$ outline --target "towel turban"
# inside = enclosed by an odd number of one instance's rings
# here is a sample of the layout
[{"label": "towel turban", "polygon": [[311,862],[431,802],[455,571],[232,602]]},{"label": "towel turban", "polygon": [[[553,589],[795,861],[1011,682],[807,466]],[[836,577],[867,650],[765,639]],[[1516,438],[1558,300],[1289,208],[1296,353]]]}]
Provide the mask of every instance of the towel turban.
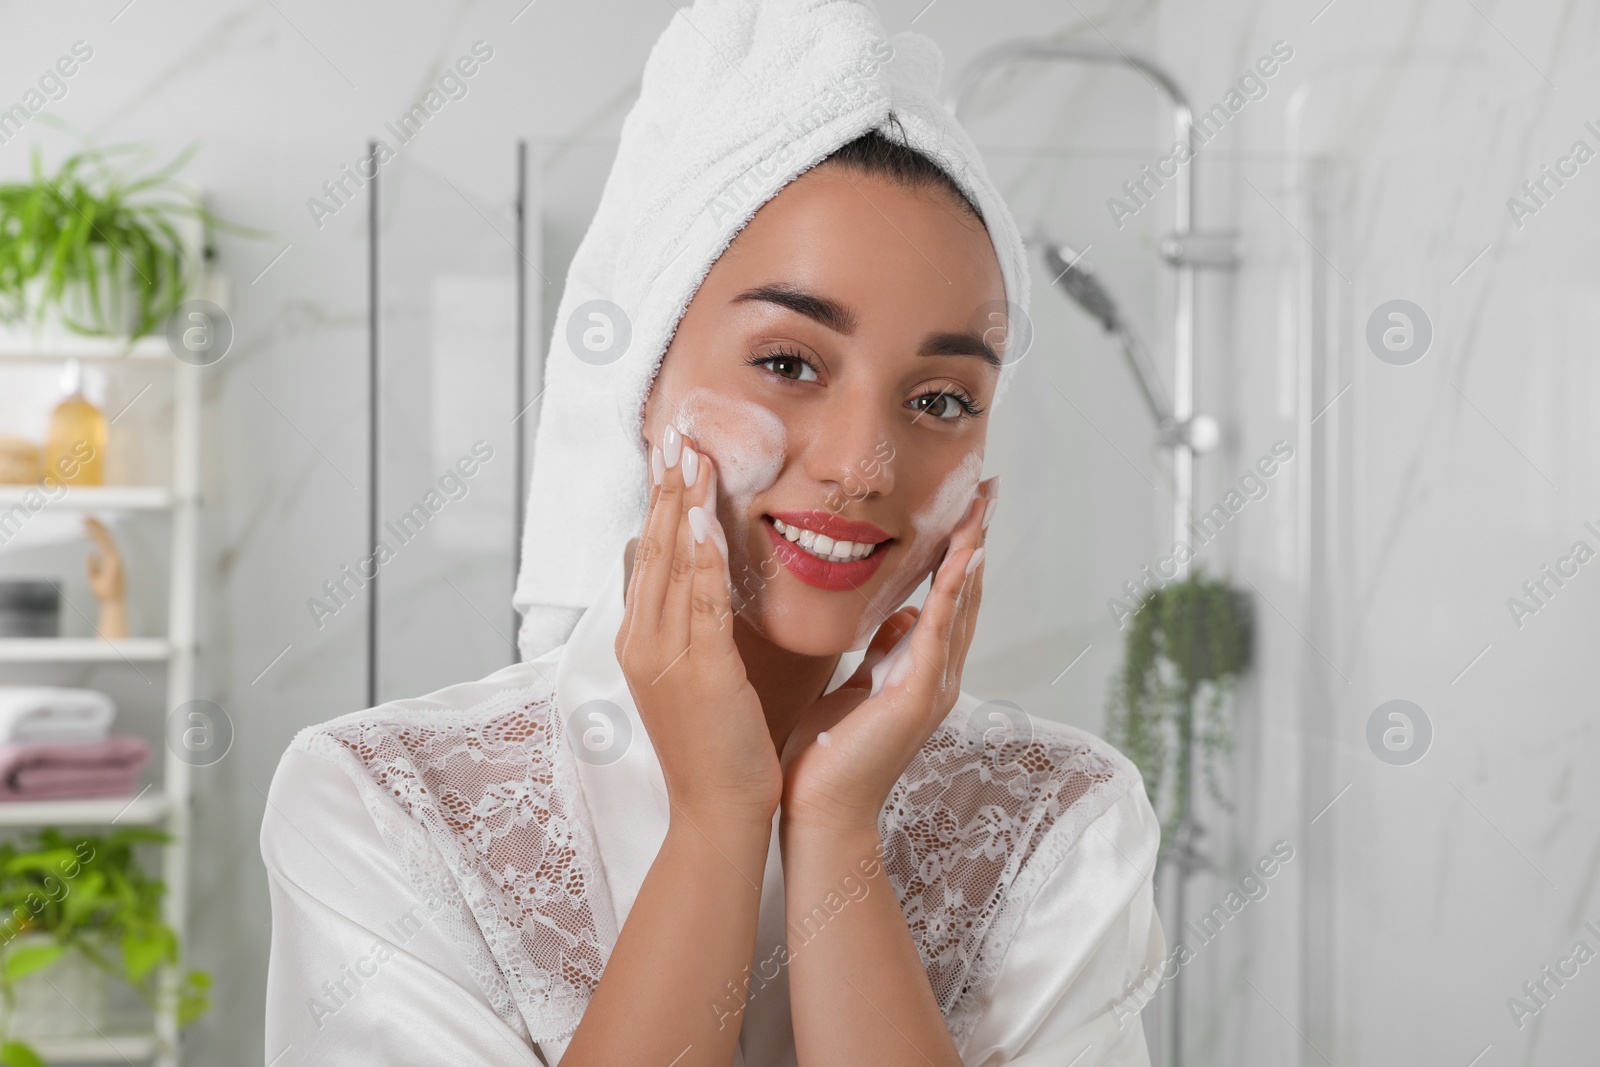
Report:
[{"label": "towel turban", "polygon": [[[854,138],[898,120],[891,134],[929,157],[957,183],[982,213],[1001,268],[1012,323],[1026,322],[1029,280],[1021,235],[969,138],[937,96],[943,57],[932,40],[910,31],[887,36],[872,4],[857,0],[698,0],[675,14],[646,61],[639,98],[623,123],[618,150],[593,220],[571,263],[549,344],[514,604],[523,616],[517,643],[525,660],[562,644],[641,525],[648,500],[647,456],[640,439],[645,398],[681,316],[717,257],[761,206],[789,182]],[[994,401],[998,402],[1022,347],[1009,343]]]}]

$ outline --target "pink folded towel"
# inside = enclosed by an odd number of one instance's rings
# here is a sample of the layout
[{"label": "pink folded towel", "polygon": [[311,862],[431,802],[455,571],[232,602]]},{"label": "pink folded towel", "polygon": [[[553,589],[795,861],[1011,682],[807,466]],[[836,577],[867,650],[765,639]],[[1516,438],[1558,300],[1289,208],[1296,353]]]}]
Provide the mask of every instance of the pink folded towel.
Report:
[{"label": "pink folded towel", "polygon": [[138,776],[150,759],[149,745],[141,738],[125,735],[112,735],[102,741],[86,744],[52,744],[18,743],[0,744],[0,802],[90,798],[133,794],[136,790]]}]

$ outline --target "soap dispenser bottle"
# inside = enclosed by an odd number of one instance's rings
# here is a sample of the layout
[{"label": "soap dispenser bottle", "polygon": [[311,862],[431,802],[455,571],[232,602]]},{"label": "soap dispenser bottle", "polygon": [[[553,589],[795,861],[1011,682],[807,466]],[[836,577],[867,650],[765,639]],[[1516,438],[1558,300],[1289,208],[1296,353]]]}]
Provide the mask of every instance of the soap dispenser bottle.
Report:
[{"label": "soap dispenser bottle", "polygon": [[104,459],[108,435],[108,425],[101,410],[85,396],[83,366],[75,359],[68,362],[62,378],[63,398],[52,413],[45,453],[46,475],[69,485],[103,485]]}]

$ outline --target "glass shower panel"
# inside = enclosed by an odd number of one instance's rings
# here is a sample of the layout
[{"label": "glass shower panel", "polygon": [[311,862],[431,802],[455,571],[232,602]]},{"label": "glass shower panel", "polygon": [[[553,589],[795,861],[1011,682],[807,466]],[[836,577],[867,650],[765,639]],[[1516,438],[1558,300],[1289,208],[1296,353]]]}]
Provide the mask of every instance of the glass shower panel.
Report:
[{"label": "glass shower panel", "polygon": [[1171,395],[1171,284],[1151,245],[1110,225],[1103,202],[1142,161],[1135,154],[1116,151],[1028,149],[979,144],[1028,242],[1032,278],[1032,344],[1015,368],[1013,380],[988,425],[984,473],[1002,475],[1004,504],[990,532],[983,609],[963,677],[964,688],[983,699],[1010,699],[1030,714],[1101,732],[1108,684],[1121,658],[1116,622],[1107,602],[1127,596],[1122,582],[1141,580],[1140,568],[1160,554],[1162,535],[1170,541],[1172,486],[1168,461],[1157,446],[1154,425],[1113,339],[1053,285],[1032,235],[1046,235],[1084,254],[1078,265],[1092,268],[1151,352],[1167,394]]},{"label": "glass shower panel", "polygon": [[[515,515],[517,254],[515,204],[484,195],[480,175],[436,171],[401,158],[384,166],[380,193],[379,276],[381,319],[379,324],[380,472],[377,499],[378,604],[378,700],[413,695],[491,673],[513,661],[515,630],[510,602],[517,521]],[[507,175],[514,160],[507,149]]]},{"label": "glass shower panel", "polygon": [[[1338,789],[1327,751],[1337,675],[1318,648],[1345,670],[1325,607],[1340,561],[1338,440],[1347,431],[1336,410],[1317,417],[1350,378],[1334,358],[1336,321],[1349,314],[1342,283],[1321,254],[1337,238],[1341,172],[1331,161],[1264,153],[1198,156],[1196,215],[1201,232],[1233,232],[1237,265],[1198,272],[1195,304],[1195,409],[1220,423],[1221,440],[1195,463],[1196,526],[1185,537],[1201,572],[1224,579],[1250,599],[1254,618],[1254,663],[1227,705],[1233,741],[1215,760],[1215,792],[1197,767],[1194,801],[1202,868],[1187,880],[1180,914],[1173,866],[1153,873],[1169,956],[1144,986],[1146,1032],[1155,1065],[1304,1062],[1297,1029],[1323,1038],[1331,1024],[1327,819],[1312,820]],[[990,427],[985,469],[1004,474],[1007,518],[990,531],[992,562],[962,688],[983,699],[1013,699],[1029,712],[1105,735],[1109,693],[1125,660],[1127,634],[1116,605],[1133,606],[1174,546],[1171,464],[1114,340],[1052,283],[1032,239],[1034,343]],[[1023,232],[1069,244],[1101,282],[1144,343],[1170,396],[1176,278],[1159,251],[1172,226],[1172,185],[1119,225],[1106,204],[1152,158],[1149,151],[1030,149],[982,146]],[[1263,879],[1258,865],[1280,840],[1273,877]]]}]

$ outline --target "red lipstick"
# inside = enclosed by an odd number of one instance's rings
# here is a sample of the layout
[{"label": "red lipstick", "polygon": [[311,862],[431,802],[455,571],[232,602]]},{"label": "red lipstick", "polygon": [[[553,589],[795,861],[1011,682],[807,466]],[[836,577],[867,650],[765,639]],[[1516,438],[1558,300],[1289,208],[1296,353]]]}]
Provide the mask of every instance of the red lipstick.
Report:
[{"label": "red lipstick", "polygon": [[870,522],[845,519],[831,512],[823,510],[803,511],[776,511],[768,513],[786,524],[810,529],[837,540],[847,540],[858,543],[876,544],[890,539],[892,535]]},{"label": "red lipstick", "polygon": [[[808,585],[833,591],[854,590],[868,581],[885,559],[889,548],[883,543],[893,539],[884,530],[870,523],[843,519],[829,512],[774,512],[763,518],[762,525],[773,544],[775,555],[791,574]],[[835,562],[819,558],[783,536],[769,520],[773,516],[786,524],[808,528],[838,540],[847,540],[879,546],[862,559],[845,562]]]}]

